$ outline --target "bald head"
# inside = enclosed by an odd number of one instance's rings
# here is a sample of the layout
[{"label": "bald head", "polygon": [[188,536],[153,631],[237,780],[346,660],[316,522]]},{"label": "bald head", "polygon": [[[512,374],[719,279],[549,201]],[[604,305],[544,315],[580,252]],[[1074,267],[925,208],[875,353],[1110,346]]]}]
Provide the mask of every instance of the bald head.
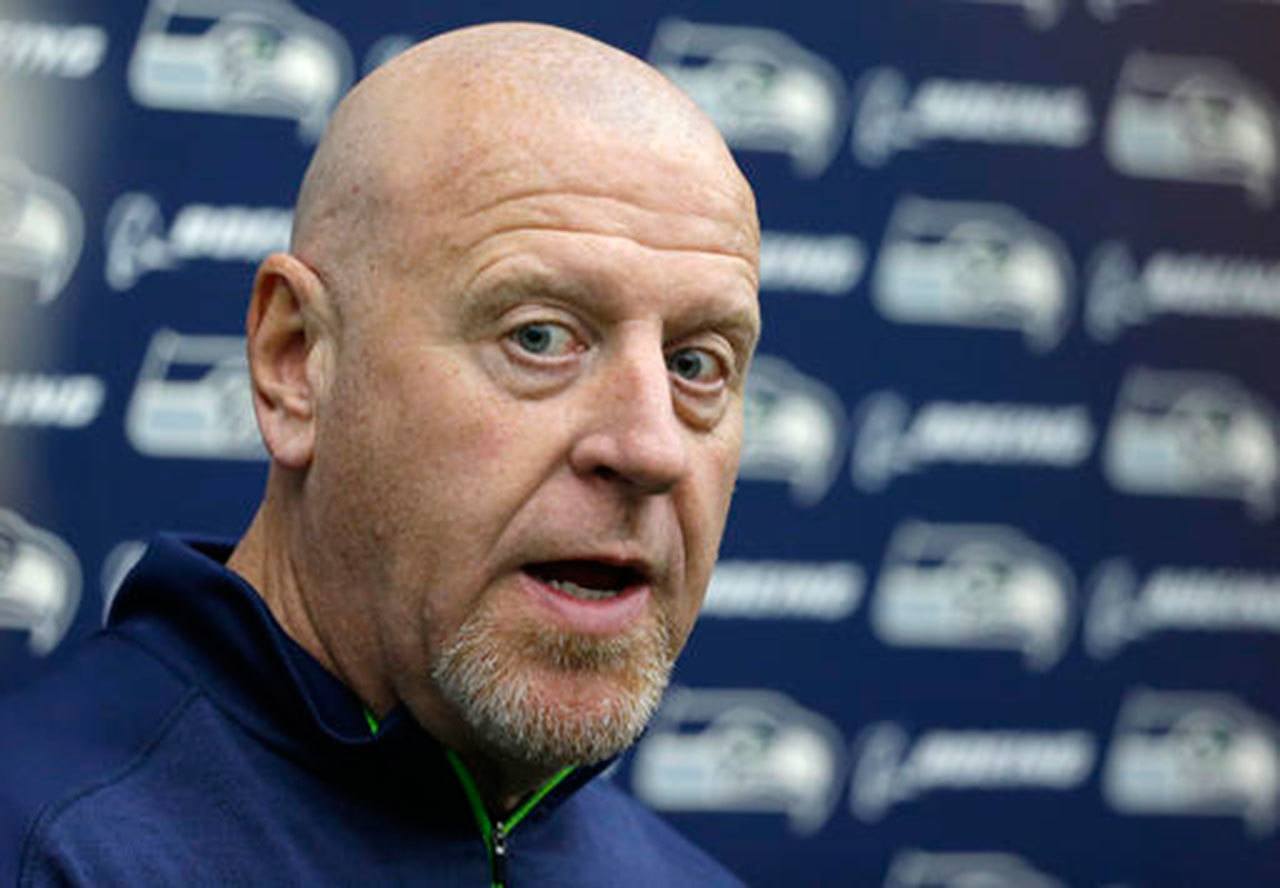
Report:
[{"label": "bald head", "polygon": [[[407,211],[418,224],[427,216],[462,211],[477,190],[488,192],[495,183],[537,190],[539,176],[573,144],[612,163],[627,163],[627,151],[662,156],[671,167],[687,169],[701,190],[716,190],[751,219],[744,237],[756,239],[753,197],[715,127],[684,93],[645,62],[584,35],[551,26],[503,22],[454,31],[426,41],[394,58],[359,84],[338,107],[307,172],[297,203],[292,252],[336,277],[352,270],[365,275],[387,260],[387,248],[409,247],[398,239]],[[593,169],[581,170],[582,187],[591,188],[596,178]]]}]

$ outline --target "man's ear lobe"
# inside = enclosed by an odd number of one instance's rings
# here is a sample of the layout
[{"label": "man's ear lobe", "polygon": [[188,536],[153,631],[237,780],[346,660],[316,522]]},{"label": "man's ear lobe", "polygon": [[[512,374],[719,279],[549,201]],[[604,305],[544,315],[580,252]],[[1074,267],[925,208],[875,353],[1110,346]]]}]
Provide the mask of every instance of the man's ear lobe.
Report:
[{"label": "man's ear lobe", "polygon": [[328,295],[316,272],[291,255],[279,253],[267,257],[258,269],[246,323],[248,358],[251,372],[254,407],[263,440],[274,461],[289,469],[303,469],[311,462],[315,437],[315,417],[317,402],[328,379],[327,364],[332,346],[332,324],[328,323]]}]

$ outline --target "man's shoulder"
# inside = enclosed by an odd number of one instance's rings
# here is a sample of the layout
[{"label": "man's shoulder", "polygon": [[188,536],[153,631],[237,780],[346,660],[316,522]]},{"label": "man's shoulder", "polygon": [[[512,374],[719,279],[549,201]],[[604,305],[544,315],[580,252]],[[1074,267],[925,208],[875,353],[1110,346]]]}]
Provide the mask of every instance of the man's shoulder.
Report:
[{"label": "man's shoulder", "polygon": [[742,882],[721,864],[684,836],[652,810],[621,789],[607,776],[588,783],[569,804],[576,827],[584,832],[583,842],[592,846],[594,857],[613,869],[616,878],[625,873],[632,880],[613,884],[692,886],[742,886]]},{"label": "man's shoulder", "polygon": [[36,839],[40,830],[76,801],[124,777],[149,752],[193,693],[189,685],[133,642],[113,633],[100,633],[85,642],[63,662],[27,686],[0,696],[0,885],[13,883],[27,843]]}]

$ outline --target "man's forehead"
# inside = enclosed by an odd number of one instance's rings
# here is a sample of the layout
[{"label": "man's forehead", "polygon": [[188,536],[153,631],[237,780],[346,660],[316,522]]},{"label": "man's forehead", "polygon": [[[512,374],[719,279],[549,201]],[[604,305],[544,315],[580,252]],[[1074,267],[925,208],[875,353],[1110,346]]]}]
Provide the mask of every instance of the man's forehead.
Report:
[{"label": "man's forehead", "polygon": [[[390,162],[404,178],[416,170],[431,175],[436,184],[514,181],[536,185],[542,177],[563,181],[600,182],[602,173],[620,181],[639,171],[651,171],[671,181],[700,182],[735,192],[750,192],[717,130],[706,120],[693,125],[683,104],[668,100],[657,113],[635,114],[625,108],[606,119],[587,106],[566,103],[533,87],[482,93],[472,103],[452,97],[426,108],[415,125],[407,120],[398,135],[383,142]],[[651,180],[655,191],[661,187],[659,180]]]},{"label": "man's forehead", "polygon": [[679,142],[637,144],[623,134],[586,124],[531,128],[502,137],[474,141],[467,151],[467,162],[457,165],[448,184],[454,191],[456,214],[462,221],[502,206],[550,207],[559,196],[584,211],[605,217],[611,208],[620,218],[667,214],[698,215],[721,224],[755,229],[754,204],[748,187],[729,159]]},{"label": "man's forehead", "polygon": [[[546,224],[629,225],[649,213],[700,216],[717,230],[689,246],[730,251],[755,264],[759,237],[753,195],[714,126],[666,79],[639,60],[591,40],[550,29],[516,27],[453,35],[410,51],[408,60],[385,74],[376,73],[349,98],[352,107],[339,110],[332,133],[335,176],[319,177],[317,211],[299,216],[329,220],[324,228],[339,239],[382,241],[365,245],[419,257],[424,249],[453,251],[486,234],[485,224],[536,224],[541,213]],[[513,41],[514,51],[481,64],[476,52],[495,41]],[[659,217],[650,227],[660,243],[664,224]],[[595,200],[555,201],[556,195],[589,196]]]}]

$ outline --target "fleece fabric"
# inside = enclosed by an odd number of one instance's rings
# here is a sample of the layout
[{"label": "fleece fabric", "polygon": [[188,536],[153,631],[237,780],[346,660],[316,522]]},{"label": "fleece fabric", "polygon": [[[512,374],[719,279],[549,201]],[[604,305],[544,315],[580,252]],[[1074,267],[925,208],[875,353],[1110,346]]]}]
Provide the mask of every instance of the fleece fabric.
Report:
[{"label": "fleece fabric", "polygon": [[[372,734],[359,700],[283,631],[252,587],[223,566],[231,547],[225,542],[159,537],[130,575],[113,606],[109,623],[52,673],[0,701],[0,885],[40,886],[363,885],[492,886],[495,872],[472,809],[443,748],[401,708],[390,713]],[[542,886],[729,886],[740,882],[595,769],[581,769],[557,785],[506,837],[506,884],[511,888]]]}]

